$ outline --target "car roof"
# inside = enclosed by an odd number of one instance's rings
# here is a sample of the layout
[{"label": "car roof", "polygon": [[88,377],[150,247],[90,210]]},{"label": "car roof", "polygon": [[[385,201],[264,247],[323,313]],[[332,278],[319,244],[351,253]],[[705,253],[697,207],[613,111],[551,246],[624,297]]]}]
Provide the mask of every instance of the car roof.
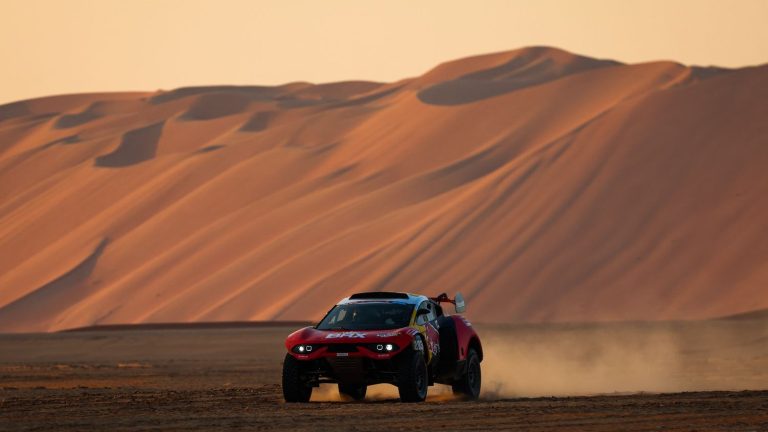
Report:
[{"label": "car roof", "polygon": [[416,305],[420,304],[421,302],[429,300],[427,296],[408,293],[394,292],[366,292],[354,294],[349,297],[343,299],[337,304],[368,303],[392,303]]}]

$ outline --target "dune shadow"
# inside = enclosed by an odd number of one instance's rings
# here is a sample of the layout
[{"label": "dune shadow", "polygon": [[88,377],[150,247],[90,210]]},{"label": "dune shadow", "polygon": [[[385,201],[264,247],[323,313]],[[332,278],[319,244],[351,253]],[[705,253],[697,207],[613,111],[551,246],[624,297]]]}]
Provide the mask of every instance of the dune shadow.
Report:
[{"label": "dune shadow", "polygon": [[194,153],[198,154],[209,153],[223,148],[226,146],[222,145],[210,145],[199,149]]},{"label": "dune shadow", "polygon": [[470,103],[505,94],[524,88],[546,83],[563,77],[592,69],[620,65],[621,63],[609,60],[601,60],[585,58],[579,58],[567,63],[560,63],[551,58],[547,58],[548,50],[532,50],[527,53],[498,66],[464,75],[455,79],[438,83],[421,90],[417,95],[422,102],[433,105],[457,105]]},{"label": "dune shadow", "polygon": [[286,109],[302,108],[322,105],[329,104],[325,101],[320,99],[304,99],[291,95],[284,95],[276,98],[279,108]]},{"label": "dune shadow", "polygon": [[433,105],[457,105],[470,103],[512,92],[519,89],[528,86],[524,83],[511,82],[475,81],[459,79],[434,85],[418,93],[418,97],[422,102]]},{"label": "dune shadow", "polygon": [[768,309],[758,309],[745,312],[719,317],[716,319],[725,320],[751,320],[756,319],[761,320],[768,319]]},{"label": "dune shadow", "polygon": [[94,163],[95,166],[112,168],[124,167],[137,164],[154,158],[156,154],[158,144],[161,136],[165,121],[164,121],[126,132],[123,136],[120,145],[111,153],[97,157]]},{"label": "dune shadow", "polygon": [[89,108],[79,113],[61,115],[54,124],[55,129],[63,129],[75,127],[97,119],[102,116],[95,110],[93,106],[90,106]]},{"label": "dune shadow", "polygon": [[214,93],[210,94],[205,94],[198,96],[194,102],[185,113],[181,115],[180,119],[189,121],[202,120],[210,120],[236,114],[243,112],[247,108],[251,101],[247,96],[235,93]]},{"label": "dune shadow", "polygon": [[403,84],[367,95],[354,98],[344,101],[338,103],[332,106],[332,108],[336,108],[352,106],[361,105],[367,104],[395,93],[402,89],[405,85]]},{"label": "dune shadow", "polygon": [[724,74],[729,73],[733,71],[733,69],[726,68],[713,66],[701,67],[703,66],[692,66],[691,68],[692,74],[695,78],[706,79]]},{"label": "dune shadow", "polygon": [[202,87],[185,87],[161,93],[149,99],[149,102],[153,104],[160,104],[191,96],[200,95],[207,93],[222,93],[246,96],[251,99],[269,99],[283,92],[283,90],[274,87],[260,86],[206,86]]},{"label": "dune shadow", "polygon": [[20,117],[32,114],[32,112],[29,108],[28,104],[24,102],[14,102],[8,104],[0,105],[0,122],[6,120],[17,117]]},{"label": "dune shadow", "polygon": [[74,134],[54,140],[42,146],[41,149],[45,149],[59,144],[68,145],[77,143],[81,141],[79,134]]},{"label": "dune shadow", "polygon": [[268,128],[270,121],[275,117],[275,112],[271,111],[262,111],[255,114],[245,123],[241,127],[238,131],[247,132],[259,132],[264,130]]},{"label": "dune shadow", "polygon": [[87,280],[94,270],[99,259],[109,242],[108,238],[103,238],[91,253],[79,263],[62,275],[4,306],[0,310],[0,325],[6,327],[20,321],[28,322],[30,310],[39,313],[38,317],[45,317],[53,314],[66,305],[73,304],[87,296],[88,292]]}]

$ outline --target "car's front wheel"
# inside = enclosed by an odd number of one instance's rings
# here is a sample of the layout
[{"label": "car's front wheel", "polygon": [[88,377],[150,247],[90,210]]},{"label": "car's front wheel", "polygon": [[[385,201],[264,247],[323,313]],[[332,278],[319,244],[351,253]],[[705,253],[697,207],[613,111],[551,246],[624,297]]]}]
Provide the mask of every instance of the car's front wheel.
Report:
[{"label": "car's front wheel", "polygon": [[425,400],[427,393],[428,383],[427,368],[423,354],[418,351],[412,350],[402,354],[405,356],[402,360],[398,376],[398,388],[401,401],[406,402],[420,402]]},{"label": "car's front wheel", "polygon": [[313,388],[307,383],[303,381],[301,374],[301,362],[289,354],[286,354],[283,365],[282,382],[283,393],[285,401],[290,403],[297,402],[308,402],[311,396]]},{"label": "car's front wheel", "polygon": [[458,382],[454,383],[452,387],[454,394],[462,395],[470,399],[476,399],[480,396],[481,380],[481,375],[480,360],[478,355],[474,349],[470,348],[466,360],[467,364],[465,372]]},{"label": "car's front wheel", "polygon": [[359,385],[349,384],[343,384],[339,383],[338,386],[339,392],[342,398],[348,398],[356,401],[360,401],[364,400],[367,390],[367,386],[363,384]]}]

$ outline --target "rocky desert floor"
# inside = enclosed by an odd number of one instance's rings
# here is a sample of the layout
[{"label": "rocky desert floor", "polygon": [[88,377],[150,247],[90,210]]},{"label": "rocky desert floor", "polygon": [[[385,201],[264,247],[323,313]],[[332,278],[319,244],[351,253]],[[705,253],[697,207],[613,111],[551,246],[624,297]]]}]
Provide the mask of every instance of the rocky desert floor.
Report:
[{"label": "rocky desert floor", "polygon": [[224,429],[271,430],[565,430],[671,430],[675,431],[728,430],[749,431],[768,430],[768,319],[756,318],[691,322],[477,326],[484,343],[483,396],[478,402],[456,400],[442,388],[433,387],[425,404],[398,403],[393,386],[373,386],[365,403],[340,402],[334,388],[321,387],[308,404],[284,404],[279,383],[284,337],[296,327],[279,326],[231,328],[141,328],[122,330],[92,330],[60,333],[0,335],[0,430],[201,430]]}]

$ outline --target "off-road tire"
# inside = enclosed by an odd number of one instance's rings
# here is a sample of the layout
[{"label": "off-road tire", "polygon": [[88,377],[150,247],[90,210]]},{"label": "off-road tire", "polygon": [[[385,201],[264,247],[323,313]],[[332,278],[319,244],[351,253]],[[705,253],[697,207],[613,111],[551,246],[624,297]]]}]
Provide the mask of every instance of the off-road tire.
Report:
[{"label": "off-road tire", "polygon": [[410,350],[402,354],[404,356],[401,360],[400,368],[398,376],[398,387],[400,398],[402,402],[421,402],[425,400],[427,394],[428,384],[428,373],[423,353],[415,350]]},{"label": "off-road tire", "polygon": [[367,388],[368,387],[364,384],[357,385],[353,384],[345,384],[339,383],[338,388],[340,395],[343,399],[348,398],[357,401],[361,401],[365,399]]},{"label": "off-road tire", "polygon": [[466,360],[466,371],[459,380],[452,385],[453,393],[469,399],[476,399],[480,396],[481,382],[481,375],[480,360],[478,355],[474,349],[470,348]]},{"label": "off-road tire", "polygon": [[313,388],[301,379],[301,362],[289,354],[286,354],[283,365],[282,380],[282,388],[285,401],[289,403],[300,402],[309,402]]}]

